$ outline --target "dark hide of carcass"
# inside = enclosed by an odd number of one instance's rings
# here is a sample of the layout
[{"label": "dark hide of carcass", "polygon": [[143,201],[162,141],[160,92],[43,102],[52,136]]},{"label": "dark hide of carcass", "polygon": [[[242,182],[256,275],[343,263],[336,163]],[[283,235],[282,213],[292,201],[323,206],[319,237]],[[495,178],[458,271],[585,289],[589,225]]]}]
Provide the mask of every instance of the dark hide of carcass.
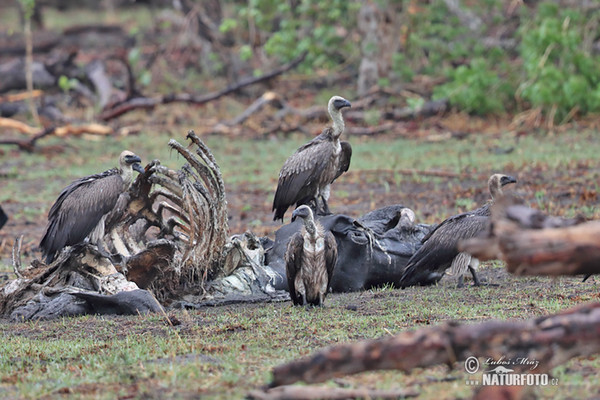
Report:
[{"label": "dark hide of carcass", "polygon": [[[331,289],[335,292],[345,292],[362,290],[387,284],[399,287],[399,282],[409,259],[420,246],[422,238],[428,233],[432,226],[422,224],[408,225],[399,224],[401,212],[405,207],[401,205],[392,205],[375,210],[356,220],[346,215],[337,215],[321,216],[317,218],[326,230],[330,230],[334,234],[338,247],[338,258],[332,280]],[[277,272],[278,276],[274,284],[276,290],[288,290],[285,269],[284,255],[291,236],[301,228],[302,223],[299,219],[280,228],[276,233],[274,242],[268,243],[265,239],[265,264]]]}]

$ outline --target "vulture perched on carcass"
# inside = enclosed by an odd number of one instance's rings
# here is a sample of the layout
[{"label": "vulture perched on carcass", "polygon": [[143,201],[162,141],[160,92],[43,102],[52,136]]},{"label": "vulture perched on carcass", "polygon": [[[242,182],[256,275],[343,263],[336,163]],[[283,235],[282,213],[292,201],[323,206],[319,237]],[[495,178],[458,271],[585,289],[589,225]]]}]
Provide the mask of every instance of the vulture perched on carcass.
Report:
[{"label": "vulture perched on carcass", "polygon": [[[349,168],[352,153],[352,149],[349,143],[340,141],[340,137],[344,130],[344,122],[341,110],[346,107],[351,107],[350,102],[339,96],[334,96],[329,100],[328,108],[333,124],[312,140],[299,148],[294,154],[287,159],[281,169],[272,208],[275,212],[273,220],[282,220],[287,209],[291,206],[297,206],[305,204],[312,204],[316,213],[321,214],[329,214],[328,200],[330,195],[330,184]],[[319,198],[322,202],[322,208],[319,208]]]},{"label": "vulture perched on carcass", "polygon": [[462,240],[475,237],[488,229],[491,213],[490,208],[494,201],[503,194],[502,189],[505,185],[516,182],[515,178],[501,174],[494,174],[489,178],[488,185],[491,201],[476,210],[456,215],[446,219],[424,237],[422,241],[423,244],[411,258],[408,263],[400,281],[402,288],[415,285],[424,285],[433,284],[439,281],[447,269],[451,267],[451,273],[459,276],[459,286],[462,286],[462,278],[468,269],[472,274],[475,286],[481,285],[475,271],[479,264],[479,260],[467,253],[458,253],[458,243]]},{"label": "vulture perched on carcass", "polygon": [[331,231],[325,231],[321,224],[315,220],[311,208],[306,205],[301,205],[292,213],[292,220],[302,217],[303,225],[300,231],[295,233],[288,244],[285,256],[286,272],[290,297],[295,305],[307,305],[322,306],[325,298],[329,290],[337,258],[337,243]]},{"label": "vulture perched on carcass", "polygon": [[128,191],[133,179],[133,170],[144,172],[140,164],[142,159],[130,151],[123,151],[119,158],[119,168],[114,168],[101,173],[88,176],[74,181],[61,192],[58,198],[51,208],[48,217],[48,224],[44,235],[40,243],[43,256],[48,264],[52,262],[64,247],[71,246],[81,243],[88,237],[89,242],[98,246],[102,251],[102,239],[105,233],[105,221],[107,216],[115,207],[120,195]]}]

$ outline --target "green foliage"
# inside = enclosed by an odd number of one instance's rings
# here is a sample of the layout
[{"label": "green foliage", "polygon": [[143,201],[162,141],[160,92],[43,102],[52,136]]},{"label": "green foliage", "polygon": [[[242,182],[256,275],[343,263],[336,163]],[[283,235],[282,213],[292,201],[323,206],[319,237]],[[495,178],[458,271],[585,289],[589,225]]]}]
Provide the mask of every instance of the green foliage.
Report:
[{"label": "green foliage", "polygon": [[[299,68],[305,72],[311,72],[319,68],[331,68],[344,61],[349,57],[358,52],[357,46],[348,38],[348,34],[356,25],[356,13],[360,7],[361,3],[357,1],[335,0],[324,2],[317,0],[304,0],[296,3],[273,0],[252,0],[237,6],[237,14],[240,18],[236,20],[229,18],[223,20],[220,27],[220,32],[228,32],[239,28],[248,29],[248,20],[257,28],[266,39],[264,47],[267,54],[275,56],[285,62],[292,60],[307,51],[307,57]],[[240,55],[243,60],[249,58],[252,54],[248,47]]]},{"label": "green foliage", "polygon": [[[447,16],[447,10],[438,2],[434,2],[421,13],[417,13],[409,22],[414,32],[410,35],[404,54],[394,55],[394,71],[404,79],[411,79],[411,69],[419,68],[420,73],[439,75],[443,69],[448,81],[434,89],[434,98],[448,98],[452,105],[469,113],[480,114],[498,113],[519,108],[540,108],[556,122],[562,122],[566,116],[575,111],[581,114],[600,111],[600,57],[593,54],[591,46],[596,39],[597,29],[600,24],[600,11],[588,12],[584,15],[579,8],[560,8],[553,2],[541,2],[534,13],[525,7],[521,18],[523,22],[517,36],[520,60],[514,61],[514,55],[500,48],[486,49],[471,33],[467,33],[456,18]],[[480,8],[496,9],[500,4],[491,0],[480,4]],[[415,59],[421,64],[408,62]],[[469,11],[476,11],[473,5]]]},{"label": "green foliage", "polygon": [[448,98],[451,103],[455,106],[470,113],[483,115],[493,113],[499,113],[505,110],[507,102],[509,102],[514,89],[510,82],[503,80],[486,59],[480,58],[475,58],[467,65],[462,65],[454,69],[448,71],[449,82],[439,86],[434,89],[434,98]]},{"label": "green foliage", "polygon": [[584,17],[578,9],[562,9],[552,3],[541,3],[536,16],[531,23],[524,25],[520,31],[521,41],[520,52],[523,62],[523,80],[519,86],[519,93],[522,99],[528,102],[533,107],[540,107],[547,113],[555,109],[555,122],[560,122],[571,110],[576,109],[583,114],[600,110],[600,57],[593,55],[588,36],[597,34],[589,29],[600,24],[600,10]]},{"label": "green foliage", "polygon": [[132,47],[128,53],[128,61],[133,69],[136,76],[136,81],[143,86],[146,87],[150,85],[152,81],[152,75],[150,71],[144,68],[142,60],[141,48],[137,47]]},{"label": "green foliage", "polygon": [[64,75],[59,76],[58,85],[59,87],[62,91],[67,92],[73,89],[77,86],[78,82],[78,80],[74,78],[69,78]]},{"label": "green foliage", "polygon": [[35,7],[36,0],[18,0],[23,10],[25,18],[28,20],[32,17]]}]

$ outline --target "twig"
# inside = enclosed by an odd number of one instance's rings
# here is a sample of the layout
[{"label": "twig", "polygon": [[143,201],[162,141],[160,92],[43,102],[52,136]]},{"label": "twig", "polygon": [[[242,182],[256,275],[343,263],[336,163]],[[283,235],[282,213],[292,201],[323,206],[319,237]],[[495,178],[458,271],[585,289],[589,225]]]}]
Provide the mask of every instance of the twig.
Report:
[{"label": "twig", "polygon": [[15,242],[13,246],[12,252],[12,256],[13,268],[15,275],[19,278],[23,278],[22,273],[21,275],[20,270],[22,267],[20,256],[22,243],[23,235],[20,236],[15,238]]},{"label": "twig", "polygon": [[113,119],[133,110],[140,109],[151,109],[160,104],[167,104],[177,102],[192,103],[190,104],[201,105],[217,99],[247,86],[262,82],[269,80],[294,68],[302,62],[307,55],[304,53],[291,62],[258,77],[244,79],[219,91],[203,95],[183,94],[172,94],[164,96],[151,98],[135,98],[120,104],[111,109],[104,111],[99,117],[100,120],[107,121]]},{"label": "twig", "polygon": [[31,19],[31,11],[27,9],[29,5],[24,5],[26,15],[25,20],[24,30],[26,49],[25,67],[26,79],[26,83],[27,91],[32,94],[27,99],[27,101],[32,117],[38,126],[40,125],[39,115],[38,114],[37,109],[33,100],[33,72],[32,68],[33,60],[33,46],[32,42]]},{"label": "twig", "polygon": [[248,398],[258,400],[316,400],[320,399],[327,400],[362,399],[394,399],[416,397],[420,394],[418,392],[403,390],[385,390],[361,388],[351,389],[324,387],[281,386],[263,391],[259,390],[253,390],[248,394]]}]

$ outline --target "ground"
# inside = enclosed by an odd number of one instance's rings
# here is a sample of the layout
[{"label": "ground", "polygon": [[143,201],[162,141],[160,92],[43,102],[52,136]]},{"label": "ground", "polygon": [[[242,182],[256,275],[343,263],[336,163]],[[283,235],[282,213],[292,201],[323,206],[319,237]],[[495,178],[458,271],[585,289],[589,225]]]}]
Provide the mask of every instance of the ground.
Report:
[{"label": "ground", "polygon": [[[9,397],[156,398],[196,398],[241,398],[270,381],[270,368],[334,344],[383,336],[450,320],[473,323],[491,319],[525,318],[546,315],[598,298],[598,280],[581,281],[581,277],[547,278],[524,278],[507,275],[501,263],[486,263],[481,276],[497,286],[456,288],[455,279],[446,277],[438,287],[400,289],[387,288],[328,296],[325,309],[304,310],[285,303],[238,305],[184,311],[168,310],[168,316],[94,317],[22,323],[0,322],[2,354],[8,354],[0,360],[0,396]],[[598,149],[597,133],[583,131],[552,136],[531,134],[530,142],[523,138],[518,154],[498,155],[482,151],[487,163],[477,166],[477,150],[464,168],[438,168],[435,162],[450,164],[465,142],[456,139],[440,142],[383,137],[367,139],[351,138],[356,154],[350,172],[335,183],[331,201],[332,210],[357,217],[373,209],[397,202],[416,209],[418,222],[435,223],[449,215],[475,207],[487,200],[485,182],[491,172],[501,171],[515,175],[520,182],[511,189],[533,206],[555,215],[598,217],[596,182],[600,172],[599,164],[582,150],[567,152],[563,149]],[[144,159],[158,158],[177,167],[182,160],[168,158],[168,152],[161,153],[157,144],[148,149],[136,138],[123,138],[114,143],[73,139],[67,147],[60,141],[50,143],[32,155],[5,150],[8,187],[19,195],[4,195],[2,205],[12,218],[1,232],[4,279],[12,278],[10,254],[14,236],[22,234],[25,242],[24,263],[40,255],[36,247],[44,229],[46,213],[61,188],[74,178],[114,165],[112,154],[102,155],[108,144],[111,153],[140,142]],[[272,158],[256,153],[263,168],[251,166],[244,152],[228,148],[219,137],[209,136],[205,138],[221,165],[226,183],[231,234],[251,230],[260,235],[271,235],[282,223],[273,221],[270,208],[279,165],[306,137],[281,138],[267,141],[248,140],[244,146],[253,146],[249,152],[282,152]],[[468,397],[473,389],[465,384],[464,368],[459,362],[450,368],[441,366],[404,374],[391,371],[366,373],[330,381],[327,386],[409,389],[420,393],[422,398],[439,398],[439,393],[447,393],[448,398]],[[560,385],[533,389],[539,397],[583,397],[599,393],[600,388],[591,378],[598,369],[598,357],[578,358],[552,371]],[[515,136],[506,134],[478,137],[476,148],[487,149],[499,142],[511,144]],[[17,179],[16,170],[33,165],[25,179]],[[151,142],[166,143],[168,134],[152,138]],[[383,163],[375,153],[390,148]],[[401,149],[408,148],[420,157],[405,156]],[[545,153],[546,159],[536,161],[529,158]],[[447,158],[436,161],[435,156],[445,153]],[[385,168],[385,161],[396,166]],[[544,147],[534,151],[545,140]]]},{"label": "ground", "polygon": [[[291,306],[290,302],[262,304],[241,304],[195,310],[168,310],[166,315],[134,316],[87,316],[79,318],[15,323],[0,318],[0,397],[5,398],[204,398],[240,398],[269,382],[271,368],[334,344],[381,337],[447,321],[475,323],[491,319],[520,319],[551,314],[588,301],[598,301],[598,279],[581,282],[581,277],[518,277],[506,274],[502,263],[485,263],[481,276],[494,286],[456,288],[455,280],[447,277],[437,286],[401,290],[387,287],[360,292],[329,295],[324,308],[307,310]],[[416,210],[417,222],[436,223],[451,215],[478,207],[488,199],[486,181],[493,172],[515,175],[519,182],[512,189],[531,206],[553,215],[599,219],[600,138],[596,116],[547,132],[511,123],[512,116],[477,118],[453,111],[443,115],[394,123],[394,130],[371,136],[346,136],[354,150],[350,171],[333,184],[330,204],[332,211],[358,217],[378,207],[399,203]],[[274,91],[300,110],[323,105],[332,94],[341,94],[354,102],[355,88],[350,84],[332,87],[341,79],[332,76],[333,85],[312,85],[302,77],[282,77],[263,86],[256,86],[200,107],[181,105],[159,107],[151,111],[133,112],[111,123],[117,132],[136,132],[128,135],[43,138],[31,154],[7,146],[0,148],[0,203],[9,216],[9,222],[0,232],[0,284],[14,277],[11,258],[14,238],[23,235],[22,264],[40,257],[38,245],[44,231],[48,210],[62,189],[74,179],[114,167],[119,153],[128,147],[147,161],[157,158],[174,169],[183,163],[165,145],[171,137],[183,143],[188,129],[195,129],[213,152],[223,172],[227,193],[230,234],[251,230],[259,236],[272,236],[281,223],[272,221],[271,204],[281,164],[295,149],[319,132],[328,121],[308,121],[303,134],[261,133],[262,124],[278,110],[267,109],[243,127],[256,133],[251,137],[237,134],[235,128],[225,134],[211,134],[218,121],[230,121],[266,91]],[[473,394],[462,364],[439,366],[406,374],[393,371],[364,373],[327,382],[328,387],[407,388],[427,399],[466,398]],[[580,357],[551,371],[559,385],[534,388],[534,394],[543,398],[579,398],[600,396],[600,387],[596,378],[600,362],[598,356]],[[143,88],[147,95],[180,91],[204,93],[220,90],[228,83],[187,73],[170,76],[167,66],[158,65],[152,86]],[[83,65],[99,54],[82,50],[78,60]],[[78,119],[87,120],[91,108],[72,111]],[[402,104],[402,100],[388,95],[386,102]],[[81,19],[60,17],[62,25]],[[381,109],[367,109],[377,119]],[[354,121],[347,120],[347,128],[357,127]]]}]

